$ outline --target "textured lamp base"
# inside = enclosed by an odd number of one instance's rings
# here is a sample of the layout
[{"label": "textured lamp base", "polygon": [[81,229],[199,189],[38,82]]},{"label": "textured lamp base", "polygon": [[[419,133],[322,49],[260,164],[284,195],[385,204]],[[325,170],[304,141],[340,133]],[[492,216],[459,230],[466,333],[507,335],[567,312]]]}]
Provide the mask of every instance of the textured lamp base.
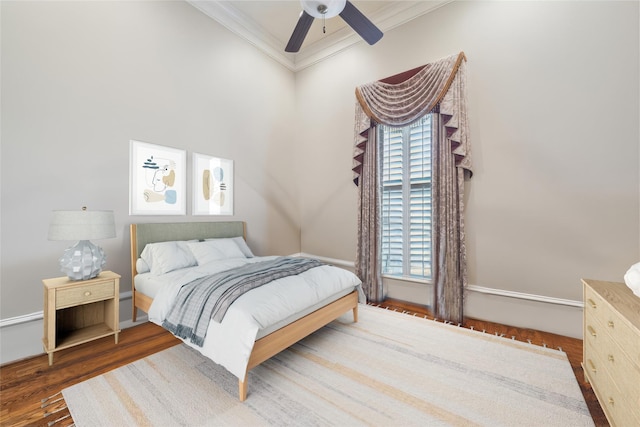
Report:
[{"label": "textured lamp base", "polygon": [[60,259],[60,263],[61,271],[67,275],[72,280],[87,280],[96,277],[101,271],[106,262],[106,256],[101,248],[86,240],[81,240],[75,245],[67,249],[64,254]]}]

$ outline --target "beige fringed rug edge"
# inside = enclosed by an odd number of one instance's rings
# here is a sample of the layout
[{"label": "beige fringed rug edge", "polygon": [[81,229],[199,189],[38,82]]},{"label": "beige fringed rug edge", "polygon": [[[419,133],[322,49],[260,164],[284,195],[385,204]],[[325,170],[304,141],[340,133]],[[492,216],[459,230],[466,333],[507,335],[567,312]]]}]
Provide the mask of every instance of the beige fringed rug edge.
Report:
[{"label": "beige fringed rug edge", "polygon": [[[526,343],[516,340],[515,337],[505,337],[504,334],[490,334],[485,331],[481,331],[473,330],[473,328],[467,329],[460,325],[452,325],[451,322],[444,322],[411,312],[385,309],[384,311],[401,313],[405,316],[409,316],[437,324],[443,326],[448,326],[456,330],[465,330],[472,333],[472,335],[478,334],[483,335],[490,341],[497,341],[510,347],[514,345],[517,347],[527,346],[536,353],[562,359],[569,365],[566,355],[560,347],[558,350],[549,349],[546,345],[538,346],[530,342]],[[50,426],[60,423],[59,425],[68,425],[71,420],[68,415],[53,420],[49,422]],[[57,407],[55,411],[50,411],[44,415],[52,418],[57,413],[66,408],[65,406]],[[64,397],[58,398],[57,395],[48,399],[57,402],[61,400],[63,405],[65,404]],[[236,387],[235,378],[231,376],[233,384],[231,389],[235,399]],[[376,311],[384,309],[370,303],[368,308],[376,307]],[[584,403],[583,399],[576,382],[576,386],[579,392],[577,397]],[[260,382],[250,378],[249,386],[251,392],[252,382],[256,383]],[[271,366],[266,366],[265,369],[275,372]],[[583,424],[582,421],[577,425],[590,425],[587,423]],[[540,348],[539,352],[534,350],[534,348]],[[293,353],[297,353],[294,349]]]}]

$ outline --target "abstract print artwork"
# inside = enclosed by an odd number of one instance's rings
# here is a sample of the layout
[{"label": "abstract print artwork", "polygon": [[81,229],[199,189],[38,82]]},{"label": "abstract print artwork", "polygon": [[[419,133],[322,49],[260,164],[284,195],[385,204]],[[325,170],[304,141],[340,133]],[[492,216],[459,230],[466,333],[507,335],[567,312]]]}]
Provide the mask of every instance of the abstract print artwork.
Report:
[{"label": "abstract print artwork", "polygon": [[130,215],[186,215],[186,152],[179,149],[130,140]]},{"label": "abstract print artwork", "polygon": [[193,215],[233,215],[233,161],[225,159],[194,153],[193,158]]}]

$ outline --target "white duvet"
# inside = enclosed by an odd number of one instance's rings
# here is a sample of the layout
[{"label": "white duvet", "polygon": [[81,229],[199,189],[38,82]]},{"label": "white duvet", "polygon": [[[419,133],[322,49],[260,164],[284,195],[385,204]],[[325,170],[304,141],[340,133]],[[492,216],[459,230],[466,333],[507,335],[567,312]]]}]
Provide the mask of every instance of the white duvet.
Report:
[{"label": "white duvet", "polygon": [[[279,279],[252,290],[237,299],[229,308],[221,323],[210,321],[203,347],[199,347],[186,340],[184,342],[224,367],[235,376],[244,381],[250,355],[259,330],[267,328],[313,305],[338,293],[358,288],[360,303],[365,301],[358,278],[352,272],[333,266],[324,265],[309,270],[299,275]],[[276,257],[256,257],[252,258],[239,258],[216,261],[206,265],[188,268],[153,277],[153,282],[158,288],[148,314],[150,321],[161,326],[181,286],[195,279],[249,263],[272,259]]]}]

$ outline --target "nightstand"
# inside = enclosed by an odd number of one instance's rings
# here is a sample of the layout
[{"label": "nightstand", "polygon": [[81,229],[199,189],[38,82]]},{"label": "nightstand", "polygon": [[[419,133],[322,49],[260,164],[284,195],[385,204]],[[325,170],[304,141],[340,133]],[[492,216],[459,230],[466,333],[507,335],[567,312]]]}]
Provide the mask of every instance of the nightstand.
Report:
[{"label": "nightstand", "polygon": [[44,288],[44,336],[43,340],[44,348],[49,358],[49,365],[52,365],[54,352],[110,335],[114,335],[116,344],[118,343],[119,325],[119,280],[121,276],[110,271],[103,271],[97,277],[88,280],[72,281],[67,276],[43,280]]}]

